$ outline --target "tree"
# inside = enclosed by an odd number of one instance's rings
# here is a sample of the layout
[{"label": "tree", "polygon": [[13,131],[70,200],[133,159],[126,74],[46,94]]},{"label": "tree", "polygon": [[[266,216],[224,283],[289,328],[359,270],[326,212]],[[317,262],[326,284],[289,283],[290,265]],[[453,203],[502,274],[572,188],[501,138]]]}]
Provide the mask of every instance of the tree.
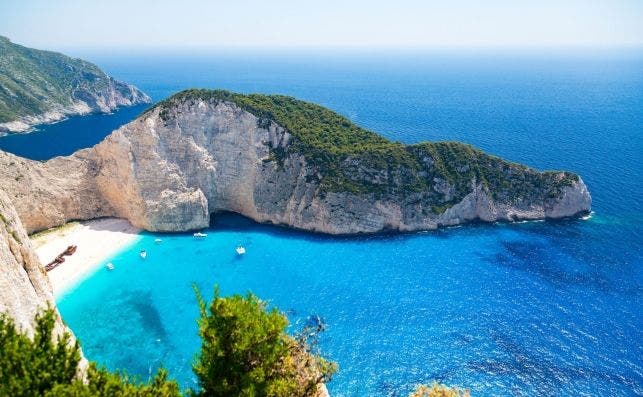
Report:
[{"label": "tree", "polygon": [[36,315],[35,320],[35,329],[33,339],[17,330],[12,319],[4,314],[0,316],[0,395],[15,396],[27,396],[42,395],[57,384],[68,384],[72,382],[76,374],[77,367],[80,360],[80,350],[77,342],[72,344],[70,334],[65,333],[54,342],[52,335],[55,324],[55,313],[50,309]]},{"label": "tree", "polygon": [[199,331],[202,341],[201,349],[193,369],[199,381],[200,389],[197,394],[203,396],[312,396],[318,393],[318,386],[328,381],[336,370],[336,365],[325,360],[311,351],[304,337],[296,339],[288,335],[285,330],[288,323],[286,317],[276,309],[267,310],[266,305],[254,295],[221,297],[216,287],[212,302],[207,305],[195,287],[200,308]]},{"label": "tree", "polygon": [[[320,385],[328,382],[337,369],[336,364],[324,359],[318,354],[317,337],[324,327],[322,321],[315,321],[294,337],[286,334],[287,318],[275,308],[268,310],[265,303],[252,294],[221,297],[216,287],[214,297],[208,305],[196,290],[200,310],[199,331],[202,341],[201,349],[193,368],[199,380],[199,390],[188,391],[187,396],[210,397],[310,397],[318,395]],[[78,375],[78,367],[81,357],[78,342],[73,342],[68,332],[53,338],[56,314],[50,307],[34,317],[35,330],[32,338],[18,330],[10,317],[0,314],[0,396],[25,397],[39,396],[50,397],[180,397],[181,393],[176,382],[167,379],[167,371],[161,368],[150,381],[144,383],[123,373],[110,372],[91,363],[82,379]],[[469,392],[434,383],[430,386],[420,385],[409,397],[469,397]]]},{"label": "tree", "polygon": [[173,397],[180,396],[178,386],[175,382],[167,380],[167,373],[161,369],[149,384],[140,383],[123,375],[111,373],[92,364],[88,369],[85,382],[77,377],[80,354],[78,342],[71,343],[71,335],[65,332],[57,338],[53,337],[56,313],[49,308],[35,316],[35,329],[33,339],[19,331],[10,317],[0,313],[0,396],[24,397],[43,396],[96,397],[100,396]]},{"label": "tree", "polygon": [[86,383],[81,380],[76,380],[70,384],[62,384],[54,386],[50,391],[45,394],[45,397],[105,397],[109,396],[130,397],[180,397],[181,395],[177,384],[173,381],[167,380],[167,371],[161,368],[149,383],[140,383],[135,379],[131,379],[125,374],[112,373],[104,369],[99,369],[92,363],[88,369]]}]

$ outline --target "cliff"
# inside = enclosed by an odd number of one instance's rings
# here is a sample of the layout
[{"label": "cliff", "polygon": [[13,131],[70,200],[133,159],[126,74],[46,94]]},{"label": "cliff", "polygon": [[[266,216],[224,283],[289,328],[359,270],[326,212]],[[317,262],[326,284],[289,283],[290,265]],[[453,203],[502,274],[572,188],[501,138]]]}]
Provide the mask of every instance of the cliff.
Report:
[{"label": "cliff", "polygon": [[95,147],[43,163],[30,161],[4,153],[0,154],[0,187],[13,194],[12,200],[27,229],[33,231],[61,224],[68,220],[110,216],[126,217],[136,226],[153,231],[181,231],[208,227],[211,215],[221,211],[233,211],[258,221],[331,234],[373,233],[386,230],[407,231],[429,229],[477,220],[490,222],[569,217],[589,212],[592,198],[581,178],[569,172],[541,172],[488,155],[468,145],[452,142],[442,142],[405,145],[390,141],[355,125],[345,118],[325,108],[284,96],[242,95],[223,91],[189,90],[178,94],[155,106],[135,120],[116,131]]},{"label": "cliff", "polygon": [[[2,269],[0,273],[0,313],[4,313],[12,317],[17,325],[31,334],[33,330],[33,320],[36,313],[48,305],[55,308],[52,292],[46,273],[32,247],[26,232],[21,223],[15,210],[6,194],[0,190],[0,265]],[[66,329],[56,309],[56,332],[59,336],[62,331]]]},{"label": "cliff", "polygon": [[118,81],[107,75],[96,66],[83,60],[71,58],[59,53],[32,49],[11,43],[7,38],[0,36],[0,135],[10,132],[23,132],[29,130],[32,125],[56,121],[71,115],[77,115],[95,112],[110,112],[118,107],[150,102],[150,98],[134,86]]}]

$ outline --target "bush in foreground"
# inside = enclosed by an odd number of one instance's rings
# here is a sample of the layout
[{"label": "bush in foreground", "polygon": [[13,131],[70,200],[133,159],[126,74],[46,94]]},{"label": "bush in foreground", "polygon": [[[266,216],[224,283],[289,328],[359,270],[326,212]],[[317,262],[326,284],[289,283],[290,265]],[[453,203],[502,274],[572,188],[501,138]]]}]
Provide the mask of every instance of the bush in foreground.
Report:
[{"label": "bush in foreground", "polygon": [[178,386],[175,382],[167,380],[167,373],[161,369],[150,383],[140,383],[126,376],[109,372],[92,364],[88,368],[85,382],[77,377],[79,363],[81,358],[78,342],[72,343],[70,334],[66,333],[54,339],[55,314],[52,309],[47,309],[35,317],[35,329],[33,339],[18,331],[12,319],[4,315],[0,315],[0,396],[24,397],[47,396],[91,397],[96,396],[176,397],[180,395]]},{"label": "bush in foreground", "polygon": [[198,394],[204,396],[315,396],[322,384],[329,381],[336,368],[335,364],[327,361],[312,351],[309,337],[316,334],[315,330],[305,329],[299,337],[295,339],[286,333],[287,320],[285,316],[275,309],[267,310],[265,304],[252,294],[245,296],[235,295],[228,297],[220,297],[216,288],[213,300],[208,306],[197,291],[201,317],[199,321],[199,332],[202,339],[202,347],[193,369],[198,378],[201,389]]},{"label": "bush in foreground", "polygon": [[[186,393],[192,396],[264,396],[271,397],[302,396],[315,396],[323,383],[328,382],[337,367],[314,352],[314,340],[319,330],[306,329],[295,338],[286,333],[287,318],[275,309],[269,310],[255,295],[220,297],[217,289],[211,302],[208,306],[197,292],[201,313],[199,332],[202,339],[202,347],[193,367],[201,388]],[[54,338],[55,314],[52,309],[47,309],[35,317],[35,330],[33,338],[18,331],[12,318],[0,315],[0,396],[24,397],[43,396],[92,397],[96,396],[177,397],[181,395],[177,382],[167,379],[167,372],[161,368],[149,382],[142,382],[125,374],[110,372],[91,363],[84,380],[77,377],[81,358],[79,345],[67,334]]]},{"label": "bush in foreground", "polygon": [[430,386],[424,385],[418,385],[415,391],[410,394],[409,397],[470,397],[469,391],[465,390],[465,391],[455,388],[449,387],[438,383],[434,383]]},{"label": "bush in foreground", "polygon": [[[254,295],[221,297],[216,288],[214,297],[208,305],[197,292],[201,317],[199,321],[199,333],[202,339],[202,346],[193,367],[201,388],[188,391],[189,396],[305,397],[318,395],[320,386],[329,381],[337,368],[336,364],[326,360],[317,353],[316,338],[323,327],[319,324],[306,328],[294,338],[286,333],[287,318],[275,309],[267,310],[266,305]],[[54,397],[94,397],[113,396],[136,397],[180,397],[181,393],[176,382],[168,379],[166,370],[161,369],[149,382],[142,382],[125,374],[110,372],[93,364],[88,366],[84,380],[77,377],[81,358],[79,345],[66,333],[54,339],[55,313],[51,308],[35,316],[35,330],[32,338],[18,331],[12,318],[0,314],[0,396],[25,397],[39,396]],[[409,397],[469,397],[469,392],[437,384],[419,386]]]}]

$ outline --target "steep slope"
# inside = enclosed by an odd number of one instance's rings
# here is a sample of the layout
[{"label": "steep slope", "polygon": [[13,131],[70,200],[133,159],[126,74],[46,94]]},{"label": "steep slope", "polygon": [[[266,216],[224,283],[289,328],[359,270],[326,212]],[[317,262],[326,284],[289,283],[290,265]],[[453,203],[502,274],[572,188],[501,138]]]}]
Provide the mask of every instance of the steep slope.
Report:
[{"label": "steep slope", "polygon": [[[33,332],[33,319],[38,310],[49,305],[55,308],[51,287],[48,278],[14,209],[7,195],[0,189],[0,313],[6,313],[14,319],[16,324],[29,333]],[[57,317],[56,330],[59,333],[66,328],[56,310]]]},{"label": "steep slope", "polygon": [[104,201],[96,184],[97,170],[92,168],[96,164],[90,163],[73,156],[55,158],[45,163],[19,157],[12,154],[0,151],[0,188],[4,188],[9,198],[17,210],[24,225],[28,232],[45,229],[54,226],[63,224],[69,220],[76,219],[91,219],[115,214],[109,204]]},{"label": "steep slope", "polygon": [[37,230],[69,220],[111,215],[127,218],[136,226],[155,231],[180,231],[208,227],[211,214],[221,211],[234,211],[258,221],[332,234],[368,233],[389,230],[407,231],[427,229],[479,220],[485,221],[557,218],[579,215],[590,210],[592,198],[580,177],[569,172],[541,172],[488,155],[465,144],[446,142],[405,145],[389,141],[320,106],[281,96],[243,95],[220,91],[190,90],[176,95],[152,108],[136,120],[122,127],[93,148],[80,151],[68,158],[55,159],[45,163],[28,162],[2,155],[0,163],[14,162],[14,167],[2,166],[0,185],[15,196],[39,199],[15,201],[16,207],[28,230]]},{"label": "steep slope", "polygon": [[84,114],[94,112],[109,112],[118,107],[150,102],[150,98],[133,86],[113,79],[91,63],[78,59],[71,58],[59,53],[32,49],[11,43],[7,38],[0,36],[0,133],[27,131],[31,125],[59,120],[69,115]]}]

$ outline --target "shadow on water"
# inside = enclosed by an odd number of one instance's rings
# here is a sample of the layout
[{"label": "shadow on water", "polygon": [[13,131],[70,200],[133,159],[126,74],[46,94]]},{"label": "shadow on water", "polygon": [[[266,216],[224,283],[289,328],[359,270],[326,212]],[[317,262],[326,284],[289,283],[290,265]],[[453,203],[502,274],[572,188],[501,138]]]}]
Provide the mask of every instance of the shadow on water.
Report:
[{"label": "shadow on water", "polygon": [[[547,358],[525,349],[497,330],[493,330],[490,335],[491,339],[507,358],[503,360],[489,359],[478,361],[471,361],[467,363],[467,369],[491,376],[514,376],[521,383],[533,390],[538,390],[538,395],[547,396],[557,396],[562,386],[568,383],[580,380],[585,381],[595,381],[612,384],[620,388],[626,387],[639,396],[643,391],[640,381],[620,375],[589,368],[560,365]],[[518,389],[525,390],[524,386]]]},{"label": "shadow on water", "polygon": [[231,212],[219,212],[212,215],[212,219],[210,227],[219,231],[228,231],[243,232],[247,231],[258,232],[279,238],[296,239],[318,242],[322,243],[326,242],[330,243],[364,241],[377,241],[378,243],[397,242],[404,239],[408,239],[417,238],[421,236],[427,236],[439,238],[447,238],[451,237],[449,232],[453,232],[457,229],[441,229],[429,231],[411,232],[386,231],[375,233],[365,233],[350,235],[333,235],[293,228],[286,225],[279,225],[267,223],[259,223],[251,219],[239,214]]},{"label": "shadow on water", "polygon": [[[548,358],[529,349],[525,349],[506,335],[497,330],[492,330],[489,338],[505,359],[486,359],[469,361],[461,367],[456,366],[439,370],[430,374],[428,378],[441,383],[449,384],[454,379],[462,375],[463,371],[468,371],[484,375],[491,378],[498,377],[510,377],[515,379],[511,388],[513,395],[521,396],[536,393],[540,396],[559,396],[567,383],[579,381],[585,382],[592,381],[609,384],[621,390],[626,389],[634,395],[643,395],[643,385],[640,380],[614,373],[584,367],[561,365]],[[421,379],[415,383],[423,383]],[[532,390],[528,394],[526,390]]]},{"label": "shadow on water", "polygon": [[[526,235],[532,237],[545,239],[562,251],[580,261],[585,263],[598,265],[602,268],[608,266],[618,269],[622,269],[632,263],[641,261],[641,251],[643,247],[643,241],[641,237],[641,229],[638,224],[623,224],[611,222],[605,223],[596,218],[587,221],[576,219],[553,221],[520,225],[520,231]],[[630,249],[623,251],[622,246],[622,241],[631,241]]]},{"label": "shadow on water", "polygon": [[[479,234],[485,234],[496,229],[500,225],[474,221],[461,226],[443,227],[433,230],[402,232],[393,230],[374,233],[365,233],[346,235],[333,235],[293,228],[286,225],[281,225],[266,223],[259,223],[238,213],[223,211],[212,214],[210,228],[222,231],[231,231],[240,232],[249,231],[258,232],[281,238],[293,238],[319,242],[332,242],[377,241],[378,243],[397,242],[401,240],[427,237],[446,240],[454,237],[471,236]],[[517,227],[519,224],[500,223],[501,226]]]},{"label": "shadow on water", "polygon": [[163,324],[160,313],[155,306],[150,292],[138,291],[139,292],[129,293],[126,299],[125,304],[132,308],[134,312],[138,314],[142,325],[146,331],[146,334],[151,334],[158,338],[163,339],[167,336],[167,331]]},{"label": "shadow on water", "polygon": [[139,345],[148,345],[145,349],[150,354],[144,358],[140,356],[140,350],[124,350],[115,363],[114,368],[128,368],[128,372],[145,378],[144,374],[150,377],[155,373],[156,369],[161,367],[166,360],[174,354],[176,349],[170,341],[167,330],[163,323],[160,313],[156,307],[151,293],[147,291],[123,291],[115,297],[114,302],[121,307],[122,313],[130,315],[132,321],[138,321],[146,336],[144,340],[138,339],[133,342]]},{"label": "shadow on water", "polygon": [[526,273],[539,278],[556,287],[577,286],[595,289],[607,293],[616,293],[626,295],[640,295],[643,291],[642,287],[632,280],[622,278],[616,279],[608,277],[609,271],[604,266],[583,262],[572,255],[570,260],[570,256],[567,251],[561,251],[559,243],[548,240],[540,241],[532,239],[520,240],[500,241],[500,251],[492,255],[480,254],[482,259],[491,264]]}]

